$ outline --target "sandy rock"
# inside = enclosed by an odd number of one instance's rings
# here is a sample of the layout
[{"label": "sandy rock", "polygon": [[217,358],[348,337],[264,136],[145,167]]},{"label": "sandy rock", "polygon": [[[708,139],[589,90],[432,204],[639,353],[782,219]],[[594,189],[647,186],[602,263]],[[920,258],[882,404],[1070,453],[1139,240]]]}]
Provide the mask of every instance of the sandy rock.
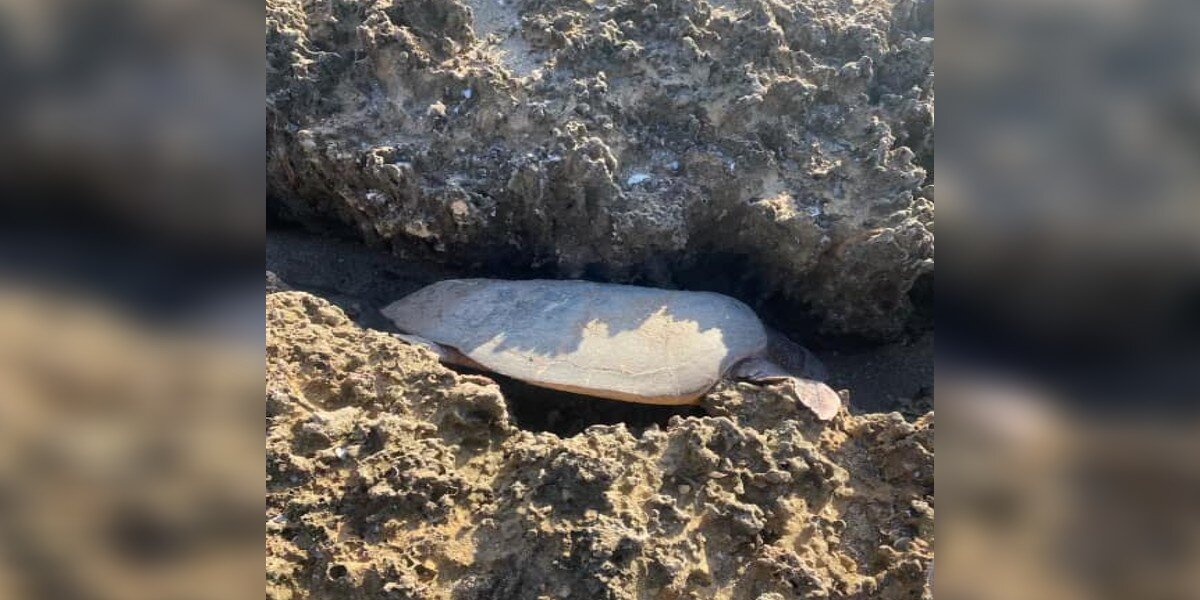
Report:
[{"label": "sandy rock", "polygon": [[777,319],[814,324],[827,333],[893,337],[911,323],[933,270],[932,148],[933,144],[932,1],[877,0],[853,3],[766,0],[639,2],[626,1],[468,0],[357,1],[269,0],[267,4],[267,146],[270,205],[277,216],[302,221],[338,220],[352,226],[365,239],[409,256],[565,278],[578,277],[719,291],[775,312]]},{"label": "sandy rock", "polygon": [[333,305],[300,291],[267,295],[267,565],[269,598],[316,597],[453,599],[632,598],[913,598],[921,595],[933,545],[933,413],[909,423],[898,414],[842,415],[823,425],[779,393],[743,384],[727,384],[705,397],[706,416],[673,417],[664,425],[632,432],[625,424],[594,425],[571,437],[519,429],[501,388],[485,377],[457,374],[438,363],[433,355],[382,332],[360,329]]}]

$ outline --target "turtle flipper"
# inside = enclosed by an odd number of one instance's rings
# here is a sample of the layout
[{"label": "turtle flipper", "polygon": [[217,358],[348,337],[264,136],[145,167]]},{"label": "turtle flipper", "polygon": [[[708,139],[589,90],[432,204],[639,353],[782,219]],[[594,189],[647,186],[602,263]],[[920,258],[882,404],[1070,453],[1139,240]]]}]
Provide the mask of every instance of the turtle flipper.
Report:
[{"label": "turtle flipper", "polygon": [[839,394],[825,383],[809,379],[794,377],[790,377],[784,380],[797,399],[815,413],[819,420],[826,421],[832,419],[839,411],[842,403]]},{"label": "turtle flipper", "polygon": [[839,395],[829,385],[816,380],[797,376],[772,361],[758,357],[751,357],[735,365],[732,374],[736,378],[760,384],[783,384],[796,400],[813,411],[820,420],[824,421],[832,419],[840,409],[842,403]]},{"label": "turtle flipper", "polygon": [[484,371],[489,370],[464,355],[454,347],[437,343],[419,336],[400,333],[392,333],[395,337],[409,344],[425,348],[433,352],[442,363],[461,366]]}]

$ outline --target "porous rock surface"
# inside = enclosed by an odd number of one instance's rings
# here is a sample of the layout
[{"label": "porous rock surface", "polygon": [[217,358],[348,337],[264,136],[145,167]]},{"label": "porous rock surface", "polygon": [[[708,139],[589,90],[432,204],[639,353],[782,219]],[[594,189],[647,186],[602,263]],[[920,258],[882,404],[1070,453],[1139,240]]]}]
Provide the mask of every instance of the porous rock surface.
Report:
[{"label": "porous rock surface", "polygon": [[555,278],[580,278],[722,291],[756,306],[767,300],[831,333],[887,338],[903,331],[915,312],[910,291],[933,267],[933,50],[932,0],[658,0],[267,0],[267,140],[269,196],[275,215],[299,221],[337,220],[352,226],[365,239],[405,255],[462,264],[528,268]]},{"label": "porous rock surface", "polygon": [[597,425],[569,438],[517,428],[500,388],[486,377],[459,374],[440,365],[428,351],[408,345],[383,332],[361,329],[330,303],[305,293],[287,291],[267,295],[267,598],[550,599],[653,599],[918,598],[923,594],[933,541],[933,413],[909,423],[897,414],[841,415],[823,425],[781,393],[747,384],[723,384],[702,400],[707,417],[674,418],[663,428],[652,426],[635,434],[622,425]]}]

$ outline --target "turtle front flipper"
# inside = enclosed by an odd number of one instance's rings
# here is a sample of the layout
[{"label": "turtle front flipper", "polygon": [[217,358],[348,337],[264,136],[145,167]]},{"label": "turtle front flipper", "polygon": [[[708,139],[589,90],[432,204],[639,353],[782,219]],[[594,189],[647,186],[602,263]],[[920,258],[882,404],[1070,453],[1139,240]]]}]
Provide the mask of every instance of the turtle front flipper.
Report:
[{"label": "turtle front flipper", "polygon": [[463,354],[454,347],[437,343],[419,336],[400,333],[392,333],[395,337],[411,345],[422,347],[434,353],[442,363],[470,368],[485,371],[489,370]]},{"label": "turtle front flipper", "polygon": [[841,398],[829,385],[815,380],[797,376],[770,360],[759,357],[750,357],[735,365],[731,373],[735,378],[761,384],[783,384],[796,400],[813,411],[821,421],[831,420],[841,408]]}]

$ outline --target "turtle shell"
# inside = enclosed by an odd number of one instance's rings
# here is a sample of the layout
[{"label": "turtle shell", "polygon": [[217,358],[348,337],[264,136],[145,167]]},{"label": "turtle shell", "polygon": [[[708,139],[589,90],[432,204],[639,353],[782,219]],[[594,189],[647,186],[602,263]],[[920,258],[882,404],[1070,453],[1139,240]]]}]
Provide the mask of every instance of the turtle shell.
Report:
[{"label": "turtle shell", "polygon": [[463,279],[437,282],[386,307],[382,312],[403,331],[453,348],[486,369],[536,385],[614,399],[659,404],[686,404],[695,400],[713,386],[737,362],[766,350],[767,334],[753,310],[738,300],[717,293],[668,290],[584,281]]}]

